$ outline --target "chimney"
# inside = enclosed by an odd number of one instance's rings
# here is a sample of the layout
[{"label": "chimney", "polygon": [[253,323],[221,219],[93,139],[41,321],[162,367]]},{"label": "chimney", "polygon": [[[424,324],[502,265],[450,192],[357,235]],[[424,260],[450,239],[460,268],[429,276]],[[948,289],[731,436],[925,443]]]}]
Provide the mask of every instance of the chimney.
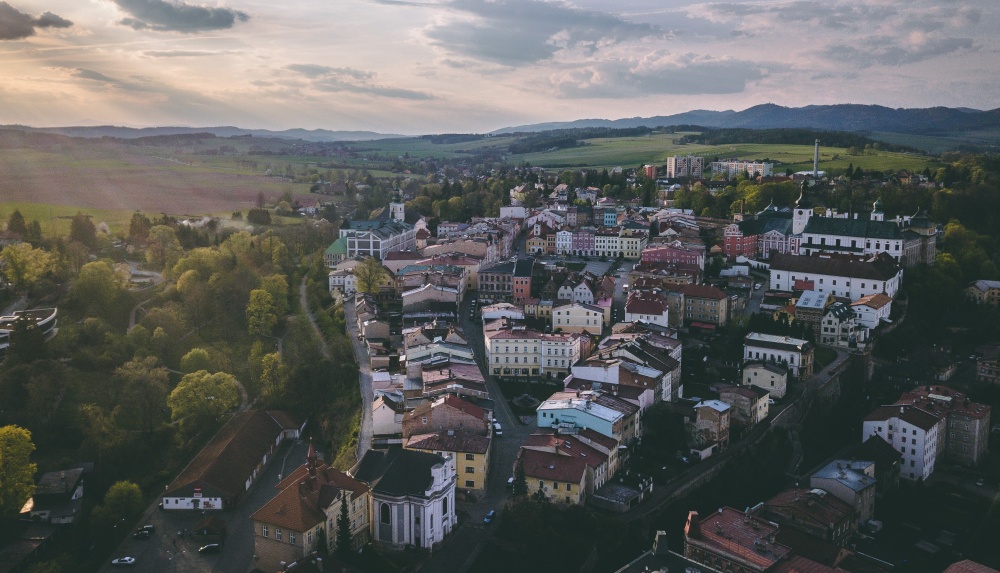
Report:
[{"label": "chimney", "polygon": [[667,536],[666,532],[662,530],[657,530],[653,546],[653,554],[657,556],[667,555],[669,552],[667,541]]},{"label": "chimney", "polygon": [[819,149],[819,143],[820,143],[819,139],[815,139],[814,156],[814,168],[813,173],[814,179],[818,179],[818,171]]}]

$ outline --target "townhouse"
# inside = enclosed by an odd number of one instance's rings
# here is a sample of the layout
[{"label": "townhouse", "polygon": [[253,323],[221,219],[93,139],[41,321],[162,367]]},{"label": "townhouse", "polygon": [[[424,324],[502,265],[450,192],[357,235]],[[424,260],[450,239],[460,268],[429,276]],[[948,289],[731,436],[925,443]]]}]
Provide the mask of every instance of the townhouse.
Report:
[{"label": "townhouse", "polygon": [[902,456],[900,471],[900,478],[911,481],[927,480],[933,472],[940,456],[944,451],[946,440],[946,421],[944,417],[938,418],[916,406],[904,405],[881,406],[872,411],[863,421],[862,441],[866,440],[872,436],[879,436],[899,451]]},{"label": "townhouse", "polygon": [[783,336],[757,333],[753,332],[745,335],[743,358],[745,362],[756,361],[764,361],[784,365],[795,376],[803,380],[810,378],[813,373],[814,353],[815,349],[813,344],[805,340]]}]

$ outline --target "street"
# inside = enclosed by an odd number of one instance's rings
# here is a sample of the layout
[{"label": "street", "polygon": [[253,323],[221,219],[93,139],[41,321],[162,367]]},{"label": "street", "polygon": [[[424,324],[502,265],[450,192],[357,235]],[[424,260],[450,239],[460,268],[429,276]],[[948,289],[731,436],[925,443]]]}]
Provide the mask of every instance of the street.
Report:
[{"label": "street", "polygon": [[372,373],[366,349],[364,343],[359,337],[356,312],[353,302],[349,298],[344,301],[344,309],[347,335],[351,342],[355,358],[359,371],[359,382],[362,401],[362,413],[358,439],[357,458],[359,461],[371,447],[373,433],[372,410],[373,397],[372,382]]}]

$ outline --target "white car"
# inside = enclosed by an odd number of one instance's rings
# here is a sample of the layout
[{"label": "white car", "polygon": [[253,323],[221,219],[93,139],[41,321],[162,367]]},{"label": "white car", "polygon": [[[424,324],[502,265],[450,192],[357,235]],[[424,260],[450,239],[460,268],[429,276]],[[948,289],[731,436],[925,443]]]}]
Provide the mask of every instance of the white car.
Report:
[{"label": "white car", "polygon": [[502,427],[500,423],[494,420],[493,425],[494,435],[497,437],[501,437],[503,436],[503,432]]},{"label": "white car", "polygon": [[135,557],[124,556],[111,561],[111,565],[120,566],[131,566],[135,565],[136,561]]}]

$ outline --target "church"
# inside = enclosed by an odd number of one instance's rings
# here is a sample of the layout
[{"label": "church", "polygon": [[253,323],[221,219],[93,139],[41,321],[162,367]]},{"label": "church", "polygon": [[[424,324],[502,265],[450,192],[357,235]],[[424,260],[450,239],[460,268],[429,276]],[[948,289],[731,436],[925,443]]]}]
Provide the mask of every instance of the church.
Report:
[{"label": "church", "polygon": [[360,255],[374,257],[383,261],[389,252],[416,249],[416,230],[414,226],[405,222],[405,206],[401,197],[397,194],[393,197],[389,206],[381,211],[373,219],[362,221],[349,221],[340,230],[338,242],[344,241],[342,246],[346,251],[346,258],[353,258]]}]

